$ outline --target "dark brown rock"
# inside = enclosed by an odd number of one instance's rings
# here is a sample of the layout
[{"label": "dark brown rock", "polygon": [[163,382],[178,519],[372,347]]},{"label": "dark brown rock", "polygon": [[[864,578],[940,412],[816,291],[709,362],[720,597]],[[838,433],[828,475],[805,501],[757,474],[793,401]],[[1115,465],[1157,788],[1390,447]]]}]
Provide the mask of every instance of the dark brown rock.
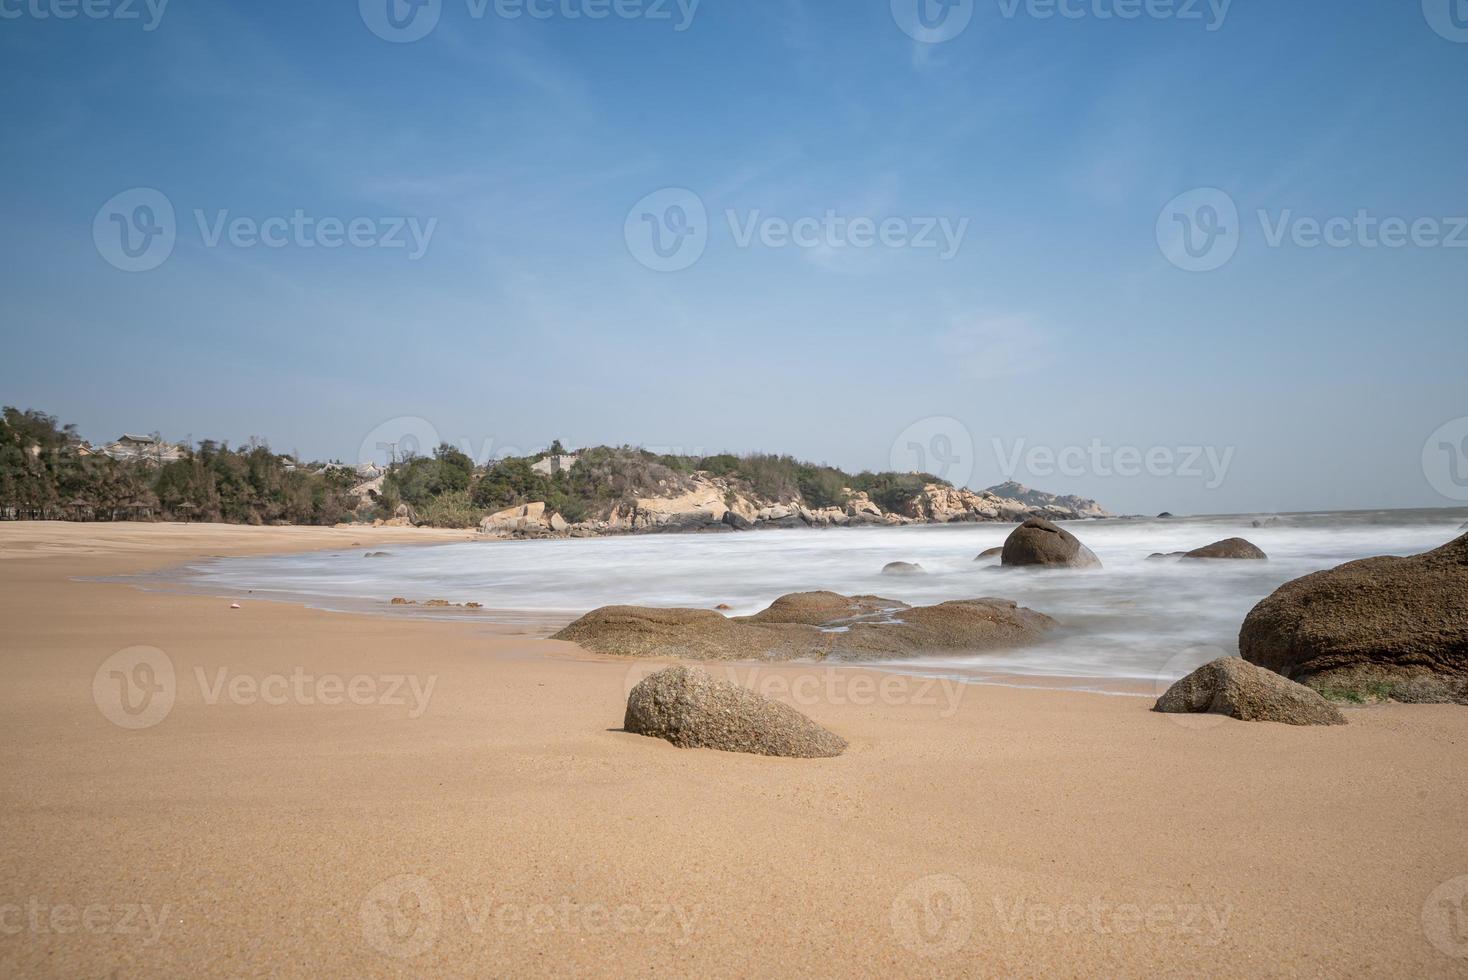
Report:
[{"label": "dark brown rock", "polygon": [[827,758],[841,755],[848,743],[785,704],[767,699],[732,683],[716,679],[700,667],[674,666],[657,672],[639,682],[629,694],[624,721],[626,731],[664,739],[681,748],[701,748],[793,758]]},{"label": "dark brown rock", "polygon": [[1166,713],[1214,713],[1245,721],[1267,721],[1295,725],[1343,725],[1347,722],[1339,708],[1327,701],[1316,691],[1238,658],[1222,658],[1204,665],[1175,683],[1156,703],[1154,710]]},{"label": "dark brown rock", "polygon": [[1100,560],[1071,533],[1042,518],[1031,518],[1010,534],[1002,549],[1001,560],[1004,566],[1036,566],[1078,568],[1100,567]]},{"label": "dark brown rock", "polygon": [[1241,655],[1249,661],[1320,689],[1328,688],[1355,695],[1396,697],[1393,689],[1411,680],[1418,688],[1444,691],[1450,700],[1468,679],[1468,534],[1440,548],[1414,557],[1378,557],[1355,561],[1288,582],[1254,607],[1243,623],[1239,639]]},{"label": "dark brown rock", "polygon": [[1267,556],[1263,551],[1243,538],[1232,537],[1186,553],[1182,557],[1192,559],[1210,559],[1225,560],[1229,559],[1252,560],[1266,560]]}]

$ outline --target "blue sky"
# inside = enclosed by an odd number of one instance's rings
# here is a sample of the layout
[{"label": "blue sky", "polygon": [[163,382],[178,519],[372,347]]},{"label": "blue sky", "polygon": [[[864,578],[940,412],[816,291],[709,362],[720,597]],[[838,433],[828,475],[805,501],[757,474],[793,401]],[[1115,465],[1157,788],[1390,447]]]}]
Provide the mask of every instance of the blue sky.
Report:
[{"label": "blue sky", "polygon": [[[367,26],[389,3],[169,2],[157,18],[143,1],[93,0],[94,10],[140,16],[58,19],[66,0],[0,0],[0,76],[10,97],[0,132],[0,191],[8,231],[0,245],[0,402],[52,411],[97,440],[128,430],[240,441],[254,434],[310,457],[354,458],[373,432],[409,417],[476,454],[610,441],[690,452],[771,449],[857,469],[900,464],[913,440],[950,460],[948,474],[980,487],[1009,478],[1136,512],[1213,512],[1451,505],[1423,464],[1428,437],[1468,411],[1468,248],[1444,247],[1468,206],[1468,26],[1459,32],[1446,2],[1274,3],[1151,7],[1170,16],[1106,17],[1128,0],[1073,0],[1071,17],[1044,17],[1040,0],[965,0],[948,15],[972,17],[956,36],[931,44],[903,32],[917,3],[713,0],[640,17],[570,18],[598,0],[557,0],[548,17],[475,15],[476,0],[442,0],[431,32],[409,44],[386,41]],[[956,254],[905,244],[740,245],[738,228],[827,215],[919,232],[929,223],[965,224]],[[1211,187],[1238,209],[1228,261],[1209,271],[1185,271],[1158,244],[1169,201]],[[703,252],[678,272],[648,269],[633,207],[652,194],[653,225],[669,220],[668,187],[705,208]],[[159,192],[176,213],[173,252],[149,271],[124,272],[105,236],[136,217],[137,187]],[[1093,461],[1031,473],[1032,450],[1172,451],[1209,448],[1227,471],[1122,474]],[[280,248],[212,234],[221,222],[296,215],[313,222],[366,220],[362,242],[405,238],[411,247],[322,247],[318,232],[284,238]],[[1374,247],[1354,224],[1339,247],[1310,247],[1298,221],[1356,217],[1438,223],[1401,248]],[[432,233],[412,248],[405,221]]]}]

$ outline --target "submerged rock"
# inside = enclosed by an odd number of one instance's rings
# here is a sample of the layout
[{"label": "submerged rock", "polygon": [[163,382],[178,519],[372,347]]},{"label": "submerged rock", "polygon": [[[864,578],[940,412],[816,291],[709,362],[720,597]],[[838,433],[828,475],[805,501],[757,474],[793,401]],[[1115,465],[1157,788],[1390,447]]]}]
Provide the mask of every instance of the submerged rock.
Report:
[{"label": "submerged rock", "polygon": [[882,575],[908,575],[925,574],[925,571],[920,564],[897,561],[887,564],[882,570]]},{"label": "submerged rock", "polygon": [[1071,533],[1042,518],[1031,518],[1010,534],[1002,549],[1001,561],[1004,566],[1036,566],[1082,568],[1100,567],[1100,560]]},{"label": "submerged rock", "polygon": [[1185,553],[1182,557],[1192,559],[1213,559],[1266,560],[1267,556],[1262,550],[1245,539],[1237,537],[1232,537]]},{"label": "submerged rock", "polygon": [[1458,699],[1468,678],[1468,534],[1435,550],[1411,557],[1378,557],[1355,561],[1288,582],[1254,607],[1243,623],[1238,639],[1244,659],[1313,686],[1359,697],[1384,697],[1421,698],[1428,690],[1450,700]]},{"label": "submerged rock", "polygon": [[553,636],[606,655],[711,660],[866,660],[908,657],[929,653],[975,652],[1025,646],[1038,641],[1056,623],[1051,618],[1007,600],[994,598],[952,601],[929,607],[912,607],[897,601],[874,596],[849,597],[829,592],[788,594],[754,616],[728,617],[711,610],[610,606],[591,611]]},{"label": "submerged rock", "polygon": [[987,549],[976,556],[975,561],[978,561],[1001,557],[1003,552],[1003,546]]},{"label": "submerged rock", "polygon": [[664,739],[681,748],[701,748],[792,758],[829,758],[841,755],[847,746],[846,741],[785,704],[762,697],[730,682],[717,680],[700,667],[674,666],[657,672],[640,681],[629,694],[624,721],[626,731]]},{"label": "submerged rock", "polygon": [[1155,704],[1154,710],[1166,713],[1214,713],[1245,721],[1265,721],[1296,725],[1334,725],[1347,724],[1339,708],[1327,701],[1316,691],[1239,658],[1220,658],[1199,668],[1170,687]]}]

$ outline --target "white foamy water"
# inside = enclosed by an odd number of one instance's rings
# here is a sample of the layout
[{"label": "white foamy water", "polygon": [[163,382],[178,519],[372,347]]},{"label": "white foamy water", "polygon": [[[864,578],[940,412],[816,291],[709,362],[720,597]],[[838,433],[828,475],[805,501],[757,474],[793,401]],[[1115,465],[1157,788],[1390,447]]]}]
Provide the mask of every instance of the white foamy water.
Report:
[{"label": "white foamy water", "polygon": [[[736,615],[756,612],[784,593],[824,589],[847,594],[876,594],[917,605],[984,596],[1006,597],[1055,617],[1062,625],[1043,645],[1019,650],[901,662],[902,669],[958,676],[1009,675],[1149,681],[1173,679],[1216,656],[1236,653],[1239,625],[1253,605],[1287,580],[1354,559],[1385,554],[1409,555],[1432,549],[1456,537],[1468,510],[1282,515],[1277,525],[1252,528],[1256,515],[1163,520],[1111,520],[1067,524],[1102,559],[1104,569],[1091,571],[1004,569],[974,556],[1003,542],[1013,525],[989,524],[897,528],[767,531],[731,534],[633,536],[572,540],[502,541],[387,548],[388,557],[364,559],[367,549],[275,557],[223,559],[189,566],[186,583],[215,594],[302,599],[316,606],[348,610],[401,597],[483,603],[488,618],[569,620],[595,607],[610,604],[703,607],[727,603]],[[1148,561],[1150,553],[1184,551],[1232,536],[1246,537],[1268,553],[1270,561]],[[918,562],[928,574],[897,577],[879,574],[890,561]]]}]

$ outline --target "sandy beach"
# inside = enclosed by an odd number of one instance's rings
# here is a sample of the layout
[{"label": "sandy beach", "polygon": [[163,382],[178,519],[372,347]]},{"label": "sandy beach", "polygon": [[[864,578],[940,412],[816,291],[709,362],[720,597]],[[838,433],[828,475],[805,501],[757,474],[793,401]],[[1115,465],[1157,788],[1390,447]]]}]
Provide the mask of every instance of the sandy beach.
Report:
[{"label": "sandy beach", "polygon": [[[873,672],[804,666],[743,668],[740,679],[795,706],[852,743],[836,760],[790,760],[688,750],[620,731],[627,689],[650,665],[596,659],[572,646],[493,630],[471,615],[450,623],[325,612],[284,603],[157,592],[83,578],[155,571],[198,557],[465,539],[465,533],[416,530],[0,523],[0,722],[4,727],[0,788],[0,972],[7,976],[324,976],[463,975],[1468,976],[1467,879],[1468,711],[1438,705],[1349,708],[1347,727],[1305,728],[1153,714],[1149,698],[930,682]],[[158,696],[126,701],[127,684]]]}]

